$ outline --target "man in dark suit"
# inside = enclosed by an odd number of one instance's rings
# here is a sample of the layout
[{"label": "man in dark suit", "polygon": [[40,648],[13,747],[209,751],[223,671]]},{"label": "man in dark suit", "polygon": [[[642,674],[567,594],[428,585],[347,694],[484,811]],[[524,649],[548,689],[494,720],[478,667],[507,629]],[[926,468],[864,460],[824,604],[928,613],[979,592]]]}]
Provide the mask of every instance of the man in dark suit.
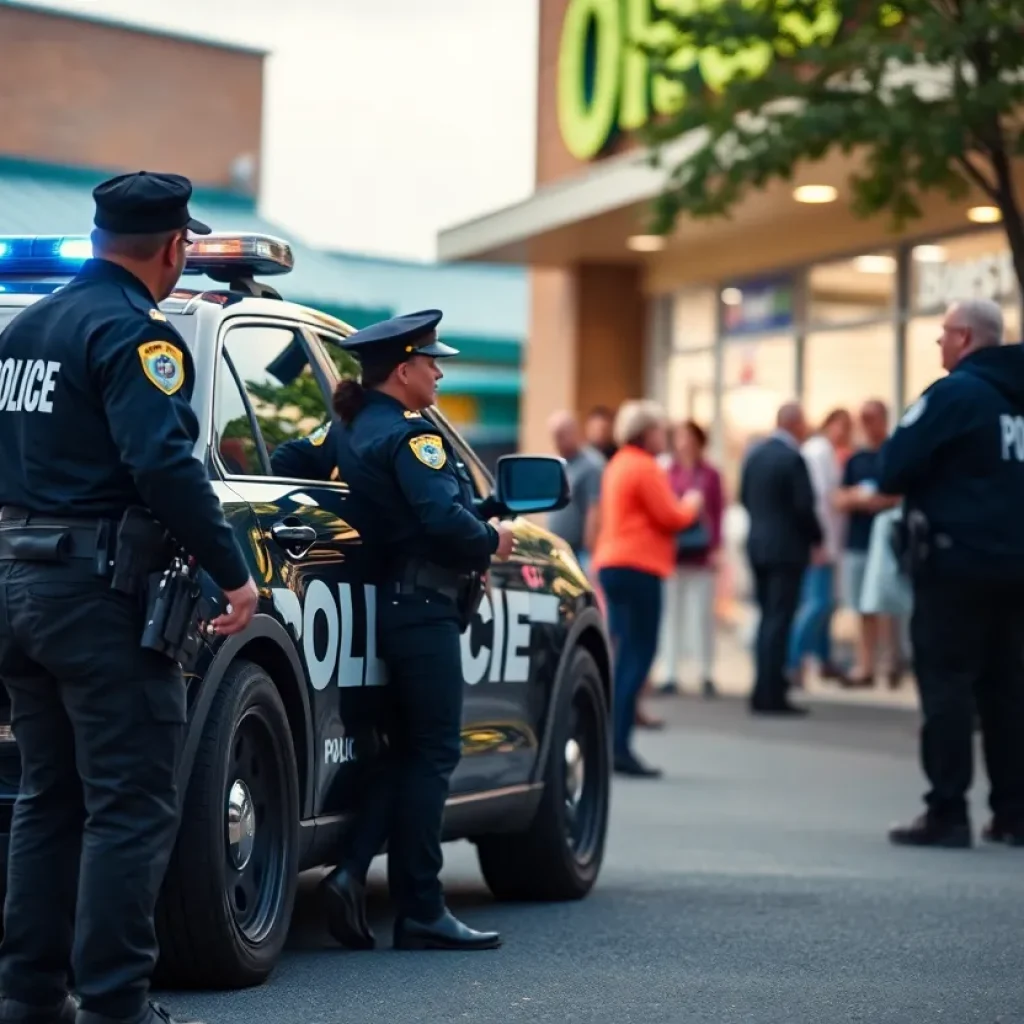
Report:
[{"label": "man in dark suit", "polygon": [[776,431],[749,452],[742,471],[740,499],[750,518],[747,551],[754,577],[756,598],[761,615],[756,644],[756,680],[750,702],[751,712],[763,714],[804,714],[807,710],[788,702],[785,666],[788,639],[798,604],[804,572],[818,552],[824,536],[816,511],[814,494],[809,472],[799,447],[809,434],[802,408],[796,403],[787,403],[778,410]]}]

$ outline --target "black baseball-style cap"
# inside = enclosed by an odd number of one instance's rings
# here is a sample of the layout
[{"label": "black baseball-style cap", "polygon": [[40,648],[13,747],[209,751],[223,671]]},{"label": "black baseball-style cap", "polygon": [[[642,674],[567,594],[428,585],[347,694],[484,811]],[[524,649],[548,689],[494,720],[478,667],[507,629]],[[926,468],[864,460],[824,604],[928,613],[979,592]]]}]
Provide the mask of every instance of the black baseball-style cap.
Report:
[{"label": "black baseball-style cap", "polygon": [[97,186],[93,191],[96,208],[94,223],[96,227],[117,234],[154,234],[186,228],[194,234],[206,235],[211,233],[211,227],[191,217],[187,206],[193,190],[191,182],[185,177],[177,174],[161,174],[141,171],[115,177]]}]

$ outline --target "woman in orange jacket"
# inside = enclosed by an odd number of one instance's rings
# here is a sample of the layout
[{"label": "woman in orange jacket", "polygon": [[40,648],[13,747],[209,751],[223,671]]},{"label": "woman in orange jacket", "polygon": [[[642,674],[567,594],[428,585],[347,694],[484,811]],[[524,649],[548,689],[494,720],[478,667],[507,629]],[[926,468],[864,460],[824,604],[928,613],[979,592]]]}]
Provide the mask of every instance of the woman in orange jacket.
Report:
[{"label": "woman in orange jacket", "polygon": [[591,561],[604,597],[615,659],[614,734],[615,770],[622,774],[651,777],[661,772],[642,763],[632,750],[631,741],[638,697],[656,655],[662,606],[662,582],[673,573],[676,563],[676,546],[679,533],[696,523],[704,509],[701,494],[694,490],[676,499],[667,477],[656,460],[667,447],[667,420],[659,404],[649,401],[625,402],[616,416],[614,435],[619,449],[608,463],[603,474],[599,512],[599,530]]}]

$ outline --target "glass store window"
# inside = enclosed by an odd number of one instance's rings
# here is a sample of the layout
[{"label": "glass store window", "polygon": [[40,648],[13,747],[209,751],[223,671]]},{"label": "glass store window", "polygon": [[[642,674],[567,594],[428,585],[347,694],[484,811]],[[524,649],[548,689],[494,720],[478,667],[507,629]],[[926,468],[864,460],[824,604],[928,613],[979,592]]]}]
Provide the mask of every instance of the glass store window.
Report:
[{"label": "glass store window", "polygon": [[833,409],[845,408],[856,418],[857,409],[868,399],[882,400],[893,413],[896,399],[895,330],[891,322],[850,328],[839,331],[812,333],[806,338],[804,352],[804,408],[812,429],[816,429]]},{"label": "glass store window", "polygon": [[790,334],[762,336],[754,340],[726,340],[723,353],[722,428],[723,438],[723,473],[728,493],[737,495],[740,469],[744,455],[752,443],[767,435],[774,429],[776,414],[781,404],[795,397],[797,354],[795,338]]},{"label": "glass store window", "polygon": [[877,251],[812,267],[807,276],[808,333],[805,339],[803,371],[803,404],[812,427],[816,427],[835,408],[847,408],[853,413],[868,398],[878,398],[891,407],[896,401],[896,331],[897,261],[892,251]]},{"label": "glass store window", "polygon": [[673,297],[672,316],[672,350],[697,349],[714,346],[717,336],[717,297],[715,289],[703,288],[679,292]]},{"label": "glass store window", "polygon": [[822,328],[893,319],[897,288],[897,263],[895,254],[890,251],[877,251],[812,267],[808,273],[808,324]]},{"label": "glass store window", "polygon": [[673,421],[692,419],[701,424],[710,435],[714,417],[714,383],[715,365],[714,350],[709,348],[699,351],[675,353],[669,357],[667,366],[666,411]]},{"label": "glass store window", "polygon": [[752,281],[740,282],[724,287],[720,294],[722,323],[724,328],[722,382],[722,470],[729,493],[737,494],[739,472],[744,454],[753,441],[771,432],[779,405],[795,397],[797,356],[795,328],[795,310],[793,280],[786,275]]},{"label": "glass store window", "polygon": [[1009,247],[1002,228],[971,233],[916,246],[911,252],[910,293],[912,316],[908,323],[904,403],[909,404],[926,388],[945,373],[941,365],[938,343],[945,308],[959,298],[988,298],[1000,303],[1003,311],[1006,341],[1021,342],[1020,299]]}]

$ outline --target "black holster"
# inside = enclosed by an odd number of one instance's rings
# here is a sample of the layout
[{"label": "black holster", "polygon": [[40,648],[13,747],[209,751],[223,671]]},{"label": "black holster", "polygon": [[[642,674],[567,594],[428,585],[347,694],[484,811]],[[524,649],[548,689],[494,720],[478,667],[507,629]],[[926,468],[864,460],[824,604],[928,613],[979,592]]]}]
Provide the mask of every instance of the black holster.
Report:
[{"label": "black holster", "polygon": [[200,643],[198,620],[203,613],[201,587],[188,562],[177,556],[171,565],[161,573],[150,573],[147,579],[146,622],[140,647],[162,653],[173,660],[183,662],[198,650]]},{"label": "black holster", "polygon": [[460,632],[464,632],[470,625],[480,606],[484,593],[483,573],[477,572],[460,575],[457,604],[459,619]]},{"label": "black holster", "polygon": [[918,510],[908,510],[891,525],[890,544],[901,572],[908,577],[912,577],[928,564],[931,548],[932,533],[930,524],[926,516]]},{"label": "black holster", "polygon": [[114,542],[108,549],[113,550],[110,589],[133,596],[146,593],[148,576],[167,565],[174,553],[174,549],[167,531],[145,508],[131,507],[126,510],[117,526]]}]

